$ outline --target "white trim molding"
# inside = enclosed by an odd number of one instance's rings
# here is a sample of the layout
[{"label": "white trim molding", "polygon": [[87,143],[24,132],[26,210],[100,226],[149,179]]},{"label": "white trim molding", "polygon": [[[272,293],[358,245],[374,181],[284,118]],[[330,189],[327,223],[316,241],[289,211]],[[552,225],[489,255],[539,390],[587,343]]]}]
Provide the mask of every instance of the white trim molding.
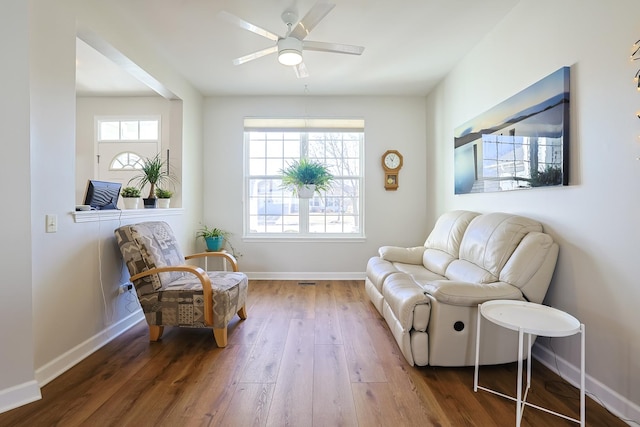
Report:
[{"label": "white trim molding", "polygon": [[[632,420],[637,423],[640,418],[640,406],[590,376],[586,373],[585,380],[586,395],[613,414],[628,423]],[[535,343],[532,349],[532,353],[533,357],[573,386],[579,389],[580,385],[580,370],[576,367],[553,352],[549,348],[538,343]]]},{"label": "white trim molding", "polygon": [[35,379],[0,391],[0,413],[5,412],[41,399],[42,397],[39,385]]},{"label": "white trim molding", "polygon": [[252,280],[302,280],[306,281],[313,280],[364,280],[367,274],[363,272],[248,272],[242,271]]},{"label": "white trim molding", "polygon": [[47,384],[74,366],[117,337],[132,327],[144,320],[143,310],[139,309],[127,317],[112,325],[48,363],[39,368],[35,372],[35,378],[41,387]]}]

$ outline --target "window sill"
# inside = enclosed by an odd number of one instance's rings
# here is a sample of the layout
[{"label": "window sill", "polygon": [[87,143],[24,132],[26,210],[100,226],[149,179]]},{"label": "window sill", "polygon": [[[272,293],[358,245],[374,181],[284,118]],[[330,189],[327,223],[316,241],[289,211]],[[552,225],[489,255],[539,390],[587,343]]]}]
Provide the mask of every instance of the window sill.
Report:
[{"label": "window sill", "polygon": [[117,220],[133,218],[140,218],[161,217],[182,215],[184,211],[182,208],[156,208],[154,209],[142,209],[120,210],[86,211],[75,211],[70,213],[74,218],[74,223],[95,222],[110,220]]},{"label": "window sill", "polygon": [[243,236],[241,241],[245,242],[275,243],[289,242],[308,243],[355,243],[366,242],[367,240],[365,236],[334,236],[336,235],[326,236],[321,235],[315,236],[306,235],[302,236],[280,235],[271,235],[269,236]]}]

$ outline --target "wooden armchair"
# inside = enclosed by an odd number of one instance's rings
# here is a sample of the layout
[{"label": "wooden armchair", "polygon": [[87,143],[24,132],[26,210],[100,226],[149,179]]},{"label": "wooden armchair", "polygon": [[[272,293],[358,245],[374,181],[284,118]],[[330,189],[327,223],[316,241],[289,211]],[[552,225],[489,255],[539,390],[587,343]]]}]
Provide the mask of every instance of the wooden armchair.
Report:
[{"label": "wooden armchair", "polygon": [[[169,225],[161,221],[152,221],[118,227],[114,232],[120,250],[126,264],[149,327],[150,341],[157,341],[161,336],[165,326],[200,327],[213,327],[214,338],[218,347],[225,347],[227,343],[227,325],[236,313],[243,319],[247,319],[246,302],[248,287],[248,279],[245,274],[238,271],[237,261],[231,254],[224,252],[205,252],[184,257]],[[215,271],[205,272],[202,268],[185,264],[185,260],[204,257],[224,257],[232,267],[233,271]]]}]

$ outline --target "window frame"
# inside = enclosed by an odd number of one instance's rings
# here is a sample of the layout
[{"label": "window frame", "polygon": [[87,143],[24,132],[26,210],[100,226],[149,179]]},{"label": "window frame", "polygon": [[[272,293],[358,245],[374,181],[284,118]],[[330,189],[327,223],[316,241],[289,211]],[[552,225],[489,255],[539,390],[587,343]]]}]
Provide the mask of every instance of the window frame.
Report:
[{"label": "window frame", "polygon": [[[95,116],[94,120],[95,140],[97,144],[104,143],[155,143],[160,145],[161,141],[162,128],[161,115],[121,115],[111,116],[107,115],[105,116]],[[115,139],[103,139],[101,133],[101,124],[104,122],[119,122],[119,138]],[[146,122],[148,121],[155,121],[157,124],[157,138],[153,139],[147,139],[139,138],[140,132],[140,122]],[[121,128],[123,122],[138,122],[138,139],[123,139]]]},{"label": "window frame", "polygon": [[[243,137],[243,241],[305,241],[310,242],[325,241],[364,241],[365,237],[364,188],[365,146],[364,119],[318,119],[245,118]],[[342,206],[346,205],[343,200],[349,198],[344,193],[340,195],[323,194],[322,198],[315,197],[304,202],[298,199],[297,214],[297,232],[272,232],[251,230],[252,203],[252,185],[256,185],[256,180],[277,181],[281,178],[281,174],[273,174],[266,170],[264,175],[255,174],[251,175],[250,162],[255,158],[250,157],[251,132],[271,132],[284,133],[289,132],[302,134],[298,142],[301,151],[296,159],[309,155],[304,152],[304,147],[309,145],[309,133],[341,133],[340,143],[344,146],[345,142],[343,134],[348,133],[359,134],[357,138],[357,174],[340,175],[334,174],[341,187],[339,192],[343,191],[343,184],[349,180],[356,180],[359,188],[354,197],[357,201],[357,214],[345,214],[345,209],[337,213],[323,209],[321,217],[324,221],[324,231],[311,233],[309,223],[313,213],[317,215],[317,207],[311,204],[318,203],[317,199],[322,201],[325,206],[330,200],[333,205],[336,197],[342,199]],[[354,222],[358,223],[358,231],[353,233],[343,232],[326,232],[327,218],[336,214],[342,221],[345,217],[353,217]],[[287,160],[292,160],[291,156],[282,152],[278,158],[285,165]],[[270,158],[265,152],[264,157],[257,157],[266,161]],[[282,199],[291,195],[285,189]],[[283,141],[287,138],[283,135]],[[343,153],[341,160],[345,158]]]}]

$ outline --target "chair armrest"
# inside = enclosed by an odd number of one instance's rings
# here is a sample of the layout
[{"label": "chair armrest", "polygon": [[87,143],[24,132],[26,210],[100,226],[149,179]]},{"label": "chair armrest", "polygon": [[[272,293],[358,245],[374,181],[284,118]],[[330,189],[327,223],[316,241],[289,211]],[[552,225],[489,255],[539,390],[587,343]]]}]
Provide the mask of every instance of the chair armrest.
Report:
[{"label": "chair armrest", "polygon": [[379,248],[379,254],[382,259],[392,262],[399,262],[409,264],[419,265],[423,264],[423,255],[426,248],[423,246],[408,248],[393,246],[384,246]]},{"label": "chair armrest", "polygon": [[153,268],[142,272],[130,277],[132,283],[136,280],[151,275],[165,272],[180,271],[190,273],[196,276],[200,281],[202,285],[204,302],[204,309],[205,323],[208,325],[213,325],[213,296],[211,280],[207,274],[202,268],[190,265],[180,265],[176,266],[170,266]]},{"label": "chair armrest", "polygon": [[212,251],[210,252],[203,252],[190,255],[186,256],[185,260],[200,258],[212,257],[225,258],[231,265],[234,272],[239,272],[237,261],[235,257],[229,253],[225,251],[218,251],[214,252]]},{"label": "chair armrest", "polygon": [[424,290],[438,301],[446,304],[460,306],[475,306],[484,302],[497,299],[519,300],[523,300],[522,292],[516,287],[506,282],[497,282],[482,284],[468,282],[445,280],[438,280],[428,282],[423,285]]}]

